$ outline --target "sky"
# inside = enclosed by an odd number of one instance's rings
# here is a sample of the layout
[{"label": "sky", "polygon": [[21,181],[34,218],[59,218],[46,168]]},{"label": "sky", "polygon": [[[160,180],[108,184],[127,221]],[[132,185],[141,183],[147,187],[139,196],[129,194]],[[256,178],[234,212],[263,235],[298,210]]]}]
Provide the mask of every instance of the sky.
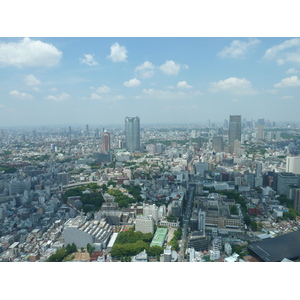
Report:
[{"label": "sky", "polygon": [[78,38],[69,37],[0,37],[0,126],[25,126],[83,124],[97,125],[108,124],[123,124],[126,116],[140,116],[141,124],[154,123],[185,123],[222,122],[232,114],[239,114],[248,120],[262,118],[274,121],[298,121],[300,105],[300,38],[286,37],[255,38],[239,37],[85,37]]}]

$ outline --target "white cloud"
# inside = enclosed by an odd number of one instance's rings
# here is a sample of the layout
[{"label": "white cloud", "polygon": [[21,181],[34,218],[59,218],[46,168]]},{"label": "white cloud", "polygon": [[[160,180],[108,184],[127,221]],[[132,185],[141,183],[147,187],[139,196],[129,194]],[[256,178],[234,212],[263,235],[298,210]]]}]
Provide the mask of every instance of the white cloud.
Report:
[{"label": "white cloud", "polygon": [[57,88],[51,88],[50,91],[57,91]]},{"label": "white cloud", "polygon": [[34,86],[38,85],[42,82],[33,75],[31,73],[29,76],[28,74],[25,78],[25,82],[27,85]]},{"label": "white cloud", "polygon": [[136,87],[140,85],[140,81],[138,79],[134,78],[132,79],[131,79],[128,81],[124,82],[124,86],[129,87]]},{"label": "white cloud", "polygon": [[103,85],[104,86],[99,87],[97,90],[98,93],[108,93],[112,90],[107,86]]},{"label": "white cloud", "polygon": [[50,95],[47,97],[47,99],[52,100],[58,102],[64,101],[70,99],[71,97],[70,95],[64,92],[61,94],[56,96]]},{"label": "white cloud", "polygon": [[80,62],[88,65],[93,66],[98,64],[95,60],[94,58],[94,54],[83,54],[84,58],[80,58]]},{"label": "white cloud", "polygon": [[[266,50],[265,55],[264,53],[263,59],[272,60],[276,60],[276,61],[278,65],[282,65],[286,63],[287,62],[295,62],[300,64],[300,38],[295,38],[288,40],[278,45],[276,45]],[[288,50],[293,50],[291,51],[286,51]]]},{"label": "white cloud", "polygon": [[160,90],[156,90],[152,88],[148,89],[143,89],[143,90],[142,94],[136,97],[136,99],[144,99],[142,98],[149,99],[147,98],[162,100],[177,100],[192,99],[197,97],[202,94],[200,91],[190,92],[189,93],[180,91]]},{"label": "white cloud", "polygon": [[171,60],[167,60],[164,64],[159,67],[159,69],[163,72],[168,75],[177,75],[179,73],[180,69],[180,64],[178,64]]},{"label": "white cloud", "polygon": [[40,90],[38,87],[34,87],[33,90],[38,91]]},{"label": "white cloud", "polygon": [[188,89],[193,87],[189,85],[188,85],[186,81],[182,81],[177,83],[177,88],[181,88]]},{"label": "white cloud", "polygon": [[124,46],[120,46],[117,42],[111,46],[111,52],[109,56],[107,57],[109,58],[114,62],[119,62],[126,61],[127,55],[127,51],[125,47]]},{"label": "white cloud", "polygon": [[125,99],[125,96],[121,95],[117,95],[113,98],[116,100],[121,100]]},{"label": "white cloud", "polygon": [[10,91],[9,94],[10,95],[16,97],[20,99],[33,99],[34,97],[32,95],[25,93],[20,92],[16,90],[12,90],[14,91]]},{"label": "white cloud", "polygon": [[57,65],[62,57],[62,52],[52,45],[38,40],[33,40],[29,38],[24,38],[18,42],[0,43],[0,63],[11,65],[21,68],[24,67],[49,67]]},{"label": "white cloud", "polygon": [[287,70],[287,74],[295,74],[300,72],[295,69],[295,68],[291,68]]},{"label": "white cloud", "polygon": [[293,87],[295,87],[300,86],[300,78],[299,80],[298,76],[290,76],[292,77],[288,77],[281,80],[281,82],[274,85],[275,88]]},{"label": "white cloud", "polygon": [[250,39],[249,41],[235,40],[232,41],[230,45],[226,47],[218,53],[218,56],[224,58],[222,57],[227,57],[236,58],[243,57],[248,52],[250,48],[252,48],[256,45],[260,43],[260,40],[256,39]]},{"label": "white cloud", "polygon": [[148,61],[145,61],[144,63],[140,65],[135,68],[135,72],[141,76],[143,78],[149,78],[153,77],[153,76],[155,72],[155,65]]},{"label": "white cloud", "polygon": [[93,100],[102,100],[103,98],[103,97],[97,94],[94,93],[92,94],[90,99]]},{"label": "white cloud", "polygon": [[295,97],[293,96],[283,96],[280,98],[285,99],[293,99]]},{"label": "white cloud", "polygon": [[5,105],[1,104],[0,103],[0,108],[5,108]]},{"label": "white cloud", "polygon": [[251,82],[244,78],[240,79],[235,77],[230,77],[230,78],[216,82],[210,83],[210,89],[209,87],[210,92],[214,93],[222,91],[226,91],[231,93],[234,94],[242,94],[246,95],[257,94],[257,93],[252,87],[252,86]]}]

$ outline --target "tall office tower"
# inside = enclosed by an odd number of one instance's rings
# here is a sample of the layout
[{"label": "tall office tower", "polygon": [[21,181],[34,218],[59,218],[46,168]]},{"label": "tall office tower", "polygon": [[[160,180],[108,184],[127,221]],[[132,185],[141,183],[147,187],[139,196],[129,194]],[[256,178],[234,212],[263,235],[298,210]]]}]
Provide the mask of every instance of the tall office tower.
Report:
[{"label": "tall office tower", "polygon": [[286,159],[286,172],[290,172],[296,174],[300,174],[300,156],[287,156]]},{"label": "tall office tower", "polygon": [[264,138],[264,125],[262,124],[258,124],[257,129],[257,139],[259,140],[263,140]]},{"label": "tall office tower", "polygon": [[202,146],[202,143],[201,136],[199,136],[197,142],[198,149],[199,148],[203,147]]},{"label": "tall office tower", "polygon": [[69,126],[69,134],[73,133],[72,132],[71,126]]},{"label": "tall office tower", "polygon": [[198,215],[198,230],[203,232],[202,233],[204,236],[205,234],[205,225],[206,217],[206,213],[200,209]]},{"label": "tall office tower", "polygon": [[0,129],[0,139],[3,139],[3,129]]},{"label": "tall office tower", "polygon": [[241,115],[230,115],[229,130],[229,147],[230,153],[233,153],[234,151],[234,144],[235,140],[241,141]]},{"label": "tall office tower", "polygon": [[140,149],[140,121],[139,117],[126,117],[125,120],[125,129],[126,143],[126,147],[127,151],[132,152],[139,151]]},{"label": "tall office tower", "polygon": [[224,124],[223,125],[224,129],[228,129],[228,120],[226,119],[224,119]]},{"label": "tall office tower", "polygon": [[256,162],[256,166],[255,175],[256,177],[262,175],[262,167],[263,167],[262,163],[258,162],[257,164]]},{"label": "tall office tower", "polygon": [[90,125],[86,124],[86,134],[89,134],[89,126]]},{"label": "tall office tower", "polygon": [[217,152],[222,152],[223,150],[223,137],[221,136],[216,136],[218,137],[213,137],[213,141],[212,143],[213,149]]},{"label": "tall office tower", "polygon": [[294,201],[294,209],[298,211],[300,211],[300,189],[298,188],[296,188],[295,190],[294,199],[293,197]]},{"label": "tall office tower", "polygon": [[105,153],[109,150],[110,150],[110,133],[108,132],[104,132],[102,136],[102,152]]}]

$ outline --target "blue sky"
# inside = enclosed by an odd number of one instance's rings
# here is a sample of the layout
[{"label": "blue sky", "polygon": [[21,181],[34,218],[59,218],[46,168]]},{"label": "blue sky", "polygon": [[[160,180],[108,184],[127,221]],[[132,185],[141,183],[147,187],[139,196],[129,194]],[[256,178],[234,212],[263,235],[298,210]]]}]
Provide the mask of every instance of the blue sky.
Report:
[{"label": "blue sky", "polygon": [[287,37],[281,38],[206,37],[160,38],[93,37],[75,38],[52,37],[16,38],[0,38],[0,127],[30,125],[57,125],[80,124],[101,125],[123,123],[126,116],[139,116],[142,123],[202,123],[209,120],[216,122],[228,119],[230,114],[241,114],[243,118],[250,119],[266,118],[272,121],[298,121],[300,105],[300,38]]}]

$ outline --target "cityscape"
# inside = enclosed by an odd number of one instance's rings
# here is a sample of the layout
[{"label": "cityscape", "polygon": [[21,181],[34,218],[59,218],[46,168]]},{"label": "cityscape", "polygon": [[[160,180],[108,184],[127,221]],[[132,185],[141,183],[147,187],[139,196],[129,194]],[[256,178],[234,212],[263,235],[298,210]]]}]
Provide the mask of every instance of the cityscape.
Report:
[{"label": "cityscape", "polygon": [[277,123],[264,118],[248,121],[240,115],[231,115],[221,123],[207,122],[206,126],[195,124],[181,124],[144,126],[140,117],[124,117],[124,125],[101,128],[89,125],[74,127],[51,127],[19,129],[9,128],[0,130],[0,202],[0,262],[287,262],[299,261],[300,254],[298,245],[300,213],[300,126],[296,123]]},{"label": "cityscape", "polygon": [[185,263],[224,262],[300,262],[300,162],[299,80],[300,38],[49,38],[0,38],[0,263],[49,262],[159,262]]}]

